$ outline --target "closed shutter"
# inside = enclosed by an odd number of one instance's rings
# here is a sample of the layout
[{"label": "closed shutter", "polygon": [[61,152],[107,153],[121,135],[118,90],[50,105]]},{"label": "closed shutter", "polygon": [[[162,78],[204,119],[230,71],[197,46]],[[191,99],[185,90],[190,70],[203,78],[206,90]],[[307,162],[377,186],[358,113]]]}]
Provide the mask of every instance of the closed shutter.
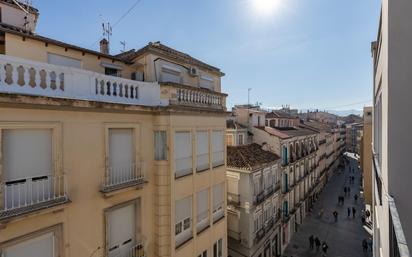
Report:
[{"label": "closed shutter", "polygon": [[216,221],[224,215],[223,204],[224,206],[224,183],[220,183],[222,184],[214,185],[213,188],[213,220]]},{"label": "closed shutter", "polygon": [[209,147],[208,132],[206,131],[198,131],[196,141],[197,139],[197,171],[199,171],[204,170],[209,168]]},{"label": "closed shutter", "polygon": [[26,256],[35,257],[55,257],[55,247],[57,247],[54,241],[54,233],[50,233],[31,239],[30,239],[15,245],[8,247],[4,249],[4,257],[22,257]]},{"label": "closed shutter", "polygon": [[213,131],[212,141],[213,157],[213,167],[215,167],[224,164],[224,140],[223,131],[219,130],[217,131]]},{"label": "closed shutter", "polygon": [[178,246],[187,240],[192,237],[192,197],[188,197],[183,199],[175,201],[175,230],[179,229],[179,231],[175,231],[175,240],[176,246]]},{"label": "closed shutter", "polygon": [[192,144],[191,133],[189,132],[176,132],[175,134],[174,147],[175,163],[175,167],[176,177],[178,177],[192,173]]},{"label": "closed shutter", "polygon": [[161,82],[166,82],[181,83],[181,70],[178,68],[173,66],[167,65],[162,65],[161,72],[161,76],[160,78]]},{"label": "closed shutter", "polygon": [[113,129],[109,129],[109,169],[111,182],[113,183],[121,181],[126,181],[134,177],[135,166],[134,161],[133,138],[133,129],[121,129],[115,128]]},{"label": "closed shutter", "polygon": [[199,79],[200,87],[203,88],[210,89],[208,90],[214,91],[214,82],[213,78],[209,76],[201,75]]},{"label": "closed shutter", "polygon": [[157,160],[167,160],[167,132],[165,131],[155,131],[154,134],[154,139],[155,147],[154,159]]},{"label": "closed shutter", "polygon": [[52,129],[19,129],[11,130],[7,129],[3,131],[3,141],[2,146],[4,179],[7,181],[11,181],[28,178],[51,175],[53,173],[52,134]]},{"label": "closed shutter", "polygon": [[228,187],[228,193],[230,192],[232,194],[238,195],[239,193],[238,179],[230,178],[227,179]]},{"label": "closed shutter", "polygon": [[130,251],[130,249],[134,246],[135,242],[136,228],[136,208],[135,204],[131,204],[108,212],[107,218],[108,226],[108,249],[109,257],[114,256],[122,255]]},{"label": "closed shutter", "polygon": [[56,65],[71,67],[77,68],[81,69],[81,61],[77,59],[75,59],[68,57],[54,54],[48,53],[47,55],[48,59],[48,63]]},{"label": "closed shutter", "polygon": [[209,191],[210,190],[206,189],[197,193],[197,229],[198,233],[200,231],[209,225],[209,218],[208,220],[209,214],[209,195],[208,197]]}]

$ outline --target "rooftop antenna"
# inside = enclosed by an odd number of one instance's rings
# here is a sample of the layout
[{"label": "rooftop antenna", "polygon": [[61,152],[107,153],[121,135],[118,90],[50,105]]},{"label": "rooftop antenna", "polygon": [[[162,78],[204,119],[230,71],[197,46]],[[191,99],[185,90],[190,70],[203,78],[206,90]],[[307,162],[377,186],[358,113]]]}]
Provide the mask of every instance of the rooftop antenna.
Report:
[{"label": "rooftop antenna", "polygon": [[122,50],[121,51],[122,53],[126,51],[126,41],[124,40],[125,41],[120,41],[120,43],[122,46]]},{"label": "rooftop antenna", "polygon": [[107,24],[103,23],[102,24],[103,33],[103,37],[107,37],[107,40],[110,46],[110,37],[112,34],[112,28],[109,21],[108,23],[107,21]]}]

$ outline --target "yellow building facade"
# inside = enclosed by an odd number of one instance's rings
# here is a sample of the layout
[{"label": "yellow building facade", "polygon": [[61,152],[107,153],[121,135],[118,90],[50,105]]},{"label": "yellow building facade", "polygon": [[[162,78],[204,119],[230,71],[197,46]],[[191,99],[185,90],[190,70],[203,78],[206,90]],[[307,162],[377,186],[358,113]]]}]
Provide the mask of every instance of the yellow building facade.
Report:
[{"label": "yellow building facade", "polygon": [[[40,36],[34,33],[35,24],[26,28],[16,19],[0,26],[0,151],[0,255],[7,257],[22,256],[106,256],[110,257],[165,256],[227,256],[226,191],[225,99],[227,95],[221,93],[220,77],[224,75],[219,69],[159,43],[152,43],[139,50],[116,55],[89,50]],[[1,10],[12,10],[24,16],[19,7],[8,1],[0,1]],[[38,10],[27,7],[33,18],[37,22]]]}]

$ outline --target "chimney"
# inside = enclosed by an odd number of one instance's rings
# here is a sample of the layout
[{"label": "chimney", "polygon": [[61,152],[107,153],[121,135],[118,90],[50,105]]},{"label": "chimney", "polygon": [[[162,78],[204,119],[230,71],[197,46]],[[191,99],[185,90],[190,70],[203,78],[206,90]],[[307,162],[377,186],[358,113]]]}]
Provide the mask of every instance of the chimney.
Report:
[{"label": "chimney", "polygon": [[100,52],[104,54],[109,54],[109,43],[107,39],[105,38],[103,38],[100,42]]}]

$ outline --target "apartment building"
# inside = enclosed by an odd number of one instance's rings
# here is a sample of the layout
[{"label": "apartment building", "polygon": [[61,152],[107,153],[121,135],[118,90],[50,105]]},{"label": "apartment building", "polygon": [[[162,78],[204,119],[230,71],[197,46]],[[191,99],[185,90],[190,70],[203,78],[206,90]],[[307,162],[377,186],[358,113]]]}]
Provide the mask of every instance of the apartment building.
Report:
[{"label": "apartment building", "polygon": [[362,179],[363,183],[362,184],[364,200],[365,204],[371,206],[372,202],[372,142],[372,107],[364,107],[363,112],[363,133],[361,141],[361,145],[360,164],[362,175]]},{"label": "apartment building", "polygon": [[227,147],[227,180],[228,188],[227,192],[228,196],[228,255],[234,257],[261,257],[280,256],[281,252],[280,243],[280,158],[275,154],[267,150],[263,147],[255,143],[249,144],[238,144]]},{"label": "apartment building", "polygon": [[227,257],[226,158],[225,132],[226,128],[226,94],[221,93],[220,79],[224,74],[217,68],[157,42],[151,43],[139,50],[132,50],[116,55],[110,54],[108,40],[101,40],[101,52],[87,49],[38,35],[34,31],[40,14],[35,8],[18,4],[14,1],[2,0],[0,6],[2,21],[0,25],[0,143],[0,255],[6,257],[104,256],[109,257],[177,256]]},{"label": "apartment building", "polygon": [[298,118],[283,111],[275,111],[271,113],[266,112],[257,107],[249,106],[235,106],[233,112],[238,119],[239,123],[247,126],[250,130],[252,137],[252,142],[257,144],[263,146],[265,150],[272,152],[281,158],[281,166],[280,170],[281,184],[281,191],[279,207],[281,211],[282,222],[279,248],[281,253],[285,249],[291,238],[294,232],[296,232],[310,208],[314,200],[313,196],[315,187],[317,170],[317,161],[318,139],[315,131],[300,127]]},{"label": "apartment building", "polygon": [[376,42],[372,42],[373,71],[374,70],[372,139],[373,161],[372,182],[373,202],[374,256],[390,257],[395,256],[410,256],[409,248],[412,244],[412,220],[411,195],[410,148],[412,141],[409,130],[412,123],[412,117],[406,114],[409,109],[411,95],[410,84],[412,77],[409,67],[411,66],[412,54],[410,50],[410,44],[412,37],[412,32],[410,28],[410,14],[412,10],[412,1],[394,1],[382,0],[381,14]]},{"label": "apartment building", "polygon": [[362,130],[363,124],[359,123],[352,123],[350,124],[346,124],[346,146],[348,151],[353,153],[360,154],[360,142],[362,135]]}]

